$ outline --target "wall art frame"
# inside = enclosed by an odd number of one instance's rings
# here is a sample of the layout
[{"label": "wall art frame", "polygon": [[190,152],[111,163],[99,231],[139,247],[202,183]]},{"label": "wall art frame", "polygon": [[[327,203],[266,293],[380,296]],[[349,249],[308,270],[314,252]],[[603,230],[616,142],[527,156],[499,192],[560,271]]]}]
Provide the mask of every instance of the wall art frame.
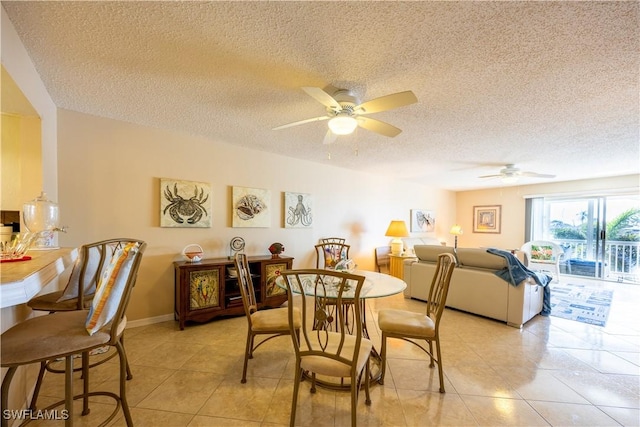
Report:
[{"label": "wall art frame", "polygon": [[312,228],[313,220],[313,215],[312,211],[313,207],[313,198],[310,194],[290,192],[284,192],[284,228]]},{"label": "wall art frame", "polygon": [[501,234],[501,211],[502,209],[501,205],[485,205],[481,206],[473,206],[473,233],[486,233]]},{"label": "wall art frame", "polygon": [[160,178],[160,226],[172,228],[180,227],[191,228],[210,228],[212,224],[212,204],[211,185],[205,182],[181,180],[177,179]]},{"label": "wall art frame", "polygon": [[410,219],[411,217],[410,226],[411,232],[435,232],[436,219],[434,210],[423,209],[410,209]]},{"label": "wall art frame", "polygon": [[232,186],[232,227],[243,227],[266,228],[270,227],[271,221],[271,211],[270,207],[271,199],[271,193],[269,189],[264,189],[236,186]]}]

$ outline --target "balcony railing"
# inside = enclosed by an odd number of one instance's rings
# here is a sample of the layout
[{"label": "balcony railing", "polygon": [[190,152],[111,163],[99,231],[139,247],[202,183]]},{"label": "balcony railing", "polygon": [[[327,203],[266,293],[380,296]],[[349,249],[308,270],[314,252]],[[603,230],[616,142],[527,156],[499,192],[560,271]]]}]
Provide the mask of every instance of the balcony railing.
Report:
[{"label": "balcony railing", "polygon": [[[605,246],[605,254],[604,265],[595,263],[595,243],[583,240],[575,240],[563,239],[553,241],[560,245],[565,251],[564,262],[565,266],[561,271],[566,273],[573,274],[585,275],[594,277],[596,268],[603,268],[604,272],[603,277],[609,280],[628,281],[640,283],[640,264],[639,260],[640,246],[640,242],[620,241],[606,241]],[[573,261],[576,265],[585,264],[589,265],[589,261],[593,266],[593,274],[591,270],[579,269],[571,269],[569,263]]]}]

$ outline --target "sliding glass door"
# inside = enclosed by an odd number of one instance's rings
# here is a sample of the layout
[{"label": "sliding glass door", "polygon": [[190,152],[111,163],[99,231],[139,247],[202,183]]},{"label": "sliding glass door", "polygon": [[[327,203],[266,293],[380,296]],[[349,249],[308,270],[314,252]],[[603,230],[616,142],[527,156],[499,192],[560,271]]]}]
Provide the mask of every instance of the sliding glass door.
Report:
[{"label": "sliding glass door", "polygon": [[532,239],[541,240],[549,240],[557,243],[564,249],[565,253],[561,266],[561,273],[610,280],[640,282],[638,251],[640,243],[640,197],[635,194],[576,198],[545,198],[536,200],[532,205],[531,230]]}]

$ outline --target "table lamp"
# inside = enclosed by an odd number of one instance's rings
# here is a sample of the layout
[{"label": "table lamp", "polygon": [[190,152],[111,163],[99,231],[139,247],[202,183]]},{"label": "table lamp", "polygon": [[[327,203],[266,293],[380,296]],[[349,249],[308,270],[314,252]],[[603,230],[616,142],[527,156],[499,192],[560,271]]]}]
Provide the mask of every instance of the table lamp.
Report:
[{"label": "table lamp", "polygon": [[462,235],[463,231],[460,225],[456,224],[455,223],[450,230],[450,234],[454,235],[454,252],[457,248],[457,245],[458,235]]},{"label": "table lamp", "polygon": [[391,255],[401,255],[403,248],[403,243],[401,239],[403,237],[408,237],[409,235],[405,222],[401,220],[392,220],[384,236],[392,237],[391,246]]}]

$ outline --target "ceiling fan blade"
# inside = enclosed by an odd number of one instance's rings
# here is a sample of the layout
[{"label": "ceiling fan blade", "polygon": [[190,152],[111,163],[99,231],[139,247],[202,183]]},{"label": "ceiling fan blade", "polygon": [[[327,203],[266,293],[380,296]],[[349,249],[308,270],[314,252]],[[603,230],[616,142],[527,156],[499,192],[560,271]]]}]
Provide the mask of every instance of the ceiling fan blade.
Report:
[{"label": "ceiling fan blade", "polygon": [[519,175],[524,176],[530,177],[545,178],[555,178],[555,175],[549,174],[543,174],[532,172],[520,172]]},{"label": "ceiling fan blade", "polygon": [[341,106],[336,100],[323,90],[319,88],[315,87],[302,87],[303,90],[309,95],[325,106],[337,112],[342,110]]},{"label": "ceiling fan blade", "polygon": [[412,104],[418,101],[412,91],[406,91],[380,97],[363,103],[355,107],[354,109],[359,114],[369,114],[388,110]]},{"label": "ceiling fan blade", "polygon": [[329,117],[327,116],[319,116],[321,117],[317,117],[303,120],[279,126],[272,129],[273,130],[278,130],[295,126],[303,124],[317,121],[321,121],[329,119]]},{"label": "ceiling fan blade", "polygon": [[337,135],[331,132],[330,128],[325,135],[323,142],[324,146],[325,145],[331,144],[336,141],[337,137]]},{"label": "ceiling fan blade", "polygon": [[390,137],[394,137],[401,133],[402,130],[384,122],[374,119],[366,117],[358,117],[357,120],[359,126],[370,131],[375,132],[384,136]]},{"label": "ceiling fan blade", "polygon": [[494,174],[490,175],[486,175],[480,176],[477,178],[493,178],[502,177],[502,175],[500,174]]}]

